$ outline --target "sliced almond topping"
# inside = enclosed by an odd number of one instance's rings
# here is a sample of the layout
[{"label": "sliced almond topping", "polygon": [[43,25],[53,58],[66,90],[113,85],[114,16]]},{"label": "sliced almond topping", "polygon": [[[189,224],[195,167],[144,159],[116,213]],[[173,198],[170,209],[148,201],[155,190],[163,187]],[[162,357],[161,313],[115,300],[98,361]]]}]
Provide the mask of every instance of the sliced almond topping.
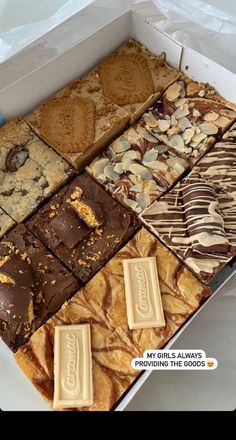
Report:
[{"label": "sliced almond topping", "polygon": [[151,128],[154,128],[158,126],[158,122],[156,118],[154,117],[152,113],[145,113],[143,116],[143,118],[148,126]]},{"label": "sliced almond topping", "polygon": [[178,134],[180,130],[179,126],[177,125],[175,126],[174,126],[169,129],[168,128],[167,134],[170,136],[176,134]]},{"label": "sliced almond topping", "polygon": [[150,195],[145,192],[141,192],[143,193],[140,193],[136,195],[136,199],[141,208],[144,209],[151,204]]},{"label": "sliced almond topping", "polygon": [[174,148],[175,148],[179,151],[184,151],[185,149],[185,147],[183,139],[180,135],[176,134],[178,135],[173,135],[170,139],[170,141]]},{"label": "sliced almond topping", "polygon": [[169,87],[166,92],[166,99],[170,101],[170,102],[175,101],[179,97],[181,89],[181,85],[180,84],[176,82]]},{"label": "sliced almond topping", "polygon": [[130,150],[126,152],[125,152],[122,160],[130,159],[131,160],[136,160],[140,158],[140,155],[138,151]]},{"label": "sliced almond topping", "polygon": [[188,128],[190,129],[186,129],[183,134],[183,139],[186,145],[188,145],[188,144],[192,139],[195,134],[195,129],[193,128]]},{"label": "sliced almond topping", "polygon": [[107,177],[109,179],[113,181],[115,181],[119,179],[119,174],[114,171],[114,167],[111,165],[107,165],[104,169],[104,173]]},{"label": "sliced almond topping", "polygon": [[220,113],[221,115],[229,118],[232,119],[236,117],[236,112],[235,112],[231,110],[226,109],[222,109],[221,111],[220,109]]},{"label": "sliced almond topping", "polygon": [[175,126],[177,122],[177,121],[174,115],[171,115],[171,126]]},{"label": "sliced almond topping", "polygon": [[184,104],[183,106],[177,108],[177,109],[174,113],[174,115],[177,120],[183,117],[188,115],[189,113],[189,111],[188,104]]},{"label": "sliced almond topping", "polygon": [[214,124],[209,122],[209,123],[207,122],[205,123],[203,123],[199,125],[200,130],[205,134],[208,135],[213,135],[217,133],[218,132],[218,128]]},{"label": "sliced almond topping", "polygon": [[163,132],[164,132],[168,130],[170,126],[170,120],[160,119],[158,121],[158,126],[162,133]]},{"label": "sliced almond topping", "polygon": [[117,153],[123,152],[129,150],[130,148],[130,143],[123,137],[125,136],[121,136],[113,142],[112,145],[113,150]]},{"label": "sliced almond topping", "polygon": [[116,163],[114,167],[114,171],[119,174],[122,174],[123,172],[123,164],[121,163]]},{"label": "sliced almond topping", "polygon": [[187,99],[185,98],[181,98],[176,101],[175,102],[175,107],[179,107],[184,105],[187,101]]},{"label": "sliced almond topping", "polygon": [[129,159],[126,159],[122,161],[123,172],[124,171],[129,171],[130,166],[133,164],[133,161]]},{"label": "sliced almond topping", "polygon": [[192,139],[192,143],[193,142],[197,145],[203,140],[207,137],[207,134],[203,133],[198,133],[200,134],[196,134]]},{"label": "sliced almond topping", "polygon": [[148,180],[152,179],[152,173],[146,168],[142,165],[135,163],[134,163],[130,165],[129,170],[131,172],[135,175],[136,175],[143,179]]},{"label": "sliced almond topping", "polygon": [[204,116],[204,120],[208,122],[216,121],[219,117],[219,114],[215,112],[208,112],[210,113],[206,113]]},{"label": "sliced almond topping", "polygon": [[152,149],[149,150],[145,152],[144,156],[143,157],[143,161],[148,162],[155,161],[158,156],[158,151],[152,148]]},{"label": "sliced almond topping", "polygon": [[219,127],[223,128],[227,127],[230,122],[230,120],[224,116],[220,116],[214,123]]},{"label": "sliced almond topping", "polygon": [[197,109],[193,109],[193,116],[196,117],[200,117],[201,115],[201,114]]},{"label": "sliced almond topping", "polygon": [[127,138],[129,143],[135,143],[135,144],[139,143],[140,139],[140,136],[135,129],[131,127],[129,130],[127,130],[125,134]]},{"label": "sliced almond topping", "polygon": [[143,162],[145,166],[146,166],[151,169],[155,170],[166,171],[168,170],[168,166],[163,162],[156,160],[157,161],[147,162]]},{"label": "sliced almond topping", "polygon": [[191,126],[191,123],[187,117],[184,117],[178,120],[178,125],[182,132],[186,130],[187,128],[191,128],[192,124]]},{"label": "sliced almond topping", "polygon": [[149,133],[144,127],[138,125],[137,128],[136,128],[138,132],[142,137],[150,142],[155,143],[157,142],[156,138]]},{"label": "sliced almond topping", "polygon": [[99,158],[101,159],[97,159],[90,164],[90,168],[95,177],[98,177],[102,172],[103,174],[104,169],[108,164],[109,163],[109,159],[105,158]]}]

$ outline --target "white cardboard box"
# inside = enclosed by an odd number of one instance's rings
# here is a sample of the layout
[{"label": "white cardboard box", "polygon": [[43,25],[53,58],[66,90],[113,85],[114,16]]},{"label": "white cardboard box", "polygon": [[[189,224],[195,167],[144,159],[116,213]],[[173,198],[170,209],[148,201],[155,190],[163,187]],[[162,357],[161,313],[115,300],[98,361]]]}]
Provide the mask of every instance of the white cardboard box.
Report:
[{"label": "white cardboard box", "polygon": [[[74,79],[80,77],[130,37],[134,38],[145,45],[152,52],[157,55],[165,51],[168,63],[184,72],[198,81],[208,82],[213,85],[222,96],[236,102],[236,75],[189,48],[182,45],[161,31],[137,13],[129,8],[126,0],[121,2],[117,0],[112,1],[113,7],[108,8],[106,0],[98,0],[81,14],[76,15],[37,41],[26,50],[18,54],[0,66],[0,110],[4,115],[6,119],[16,115],[24,115],[45,99]],[[4,344],[0,341],[0,408],[4,410],[47,410],[48,406],[43,400],[15,363],[12,354]],[[117,406],[116,410],[123,410],[147,378],[151,372],[146,371],[140,377]],[[214,293],[233,275],[234,269],[227,267],[214,284]],[[210,297],[185,324],[170,341],[165,348],[170,348],[184,330],[212,297]],[[81,29],[76,35],[72,32],[76,29]]]}]

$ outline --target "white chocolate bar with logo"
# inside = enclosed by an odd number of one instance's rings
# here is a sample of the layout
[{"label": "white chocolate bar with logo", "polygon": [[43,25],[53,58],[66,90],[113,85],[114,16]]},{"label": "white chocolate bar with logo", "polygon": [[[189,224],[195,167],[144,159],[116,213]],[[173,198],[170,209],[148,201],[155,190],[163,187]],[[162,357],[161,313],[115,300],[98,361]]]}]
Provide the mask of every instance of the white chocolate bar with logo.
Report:
[{"label": "white chocolate bar with logo", "polygon": [[55,329],[54,378],[54,393],[53,408],[58,409],[88,406],[93,404],[93,390],[92,367],[90,332],[90,324],[83,324],[81,325],[76,325],[56,326]]},{"label": "white chocolate bar with logo", "polygon": [[147,257],[145,258],[136,258],[123,260],[125,286],[126,302],[128,323],[129,329],[138,329],[156,327],[164,327],[165,323],[157,270],[155,257]]}]

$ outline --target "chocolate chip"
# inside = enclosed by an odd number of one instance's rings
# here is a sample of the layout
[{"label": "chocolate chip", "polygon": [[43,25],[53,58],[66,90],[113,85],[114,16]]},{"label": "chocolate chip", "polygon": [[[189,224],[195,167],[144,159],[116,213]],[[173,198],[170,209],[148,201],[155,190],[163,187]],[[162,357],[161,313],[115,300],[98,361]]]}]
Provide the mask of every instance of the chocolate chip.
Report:
[{"label": "chocolate chip", "polygon": [[29,152],[22,146],[17,146],[13,148],[12,148],[10,152],[8,154],[6,160],[6,170],[9,172],[16,172],[20,167],[24,165],[29,156]]}]

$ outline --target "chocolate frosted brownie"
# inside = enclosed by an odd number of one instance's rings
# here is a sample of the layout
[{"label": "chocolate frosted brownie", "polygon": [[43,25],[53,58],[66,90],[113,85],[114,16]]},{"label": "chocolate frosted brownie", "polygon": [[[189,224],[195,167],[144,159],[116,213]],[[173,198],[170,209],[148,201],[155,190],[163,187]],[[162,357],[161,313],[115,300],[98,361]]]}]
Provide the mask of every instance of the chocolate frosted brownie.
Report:
[{"label": "chocolate frosted brownie", "polygon": [[117,199],[138,213],[148,206],[175,183],[188,167],[188,162],[169,149],[168,146],[159,141],[145,129],[137,124],[122,133],[124,134],[118,138],[99,156],[95,158],[87,168],[87,171],[113,195]]},{"label": "chocolate frosted brownie", "polygon": [[170,86],[162,97],[142,117],[139,123],[143,126],[153,135],[182,157],[189,160],[190,164],[193,165],[206,153],[215,142],[236,118],[236,106],[220,97],[215,91],[206,84],[198,83],[184,77]]},{"label": "chocolate frosted brownie", "polygon": [[128,113],[118,107],[105,97],[99,89],[97,85],[97,78],[95,73],[91,72],[82,79],[74,82],[63,89],[37,108],[25,118],[35,132],[50,145],[58,151],[78,169],[80,169],[107,143],[124,129],[128,121]]},{"label": "chocolate frosted brownie", "polygon": [[0,238],[2,238],[4,234],[10,230],[15,224],[15,223],[0,207]]},{"label": "chocolate frosted brownie", "polygon": [[43,246],[22,224],[15,227],[0,243],[0,335],[6,344],[14,351],[26,342],[34,331],[39,327],[53,314],[60,308],[63,303],[75,293],[78,288],[78,284],[76,280]]},{"label": "chocolate frosted brownie", "polygon": [[19,222],[23,220],[33,212],[42,200],[47,198],[58,189],[75,173],[68,163],[37,137],[26,123],[19,118],[15,118],[10,121],[0,128],[0,205],[15,221]]},{"label": "chocolate frosted brownie", "polygon": [[167,87],[181,76],[180,72],[170,67],[165,61],[165,55],[163,54],[156,56],[152,54],[142,45],[134,40],[130,39],[113,53],[101,62],[101,64],[94,70],[97,80],[97,86],[102,90],[103,94],[113,102],[129,113],[131,123],[137,119],[164,91]]},{"label": "chocolate frosted brownie", "polygon": [[96,183],[85,173],[73,179],[70,184],[66,186],[57,194],[28,221],[27,227],[47,246],[77,275],[82,282],[87,282],[129,238],[136,230],[139,226],[139,222],[134,214],[131,213],[113,199]]},{"label": "chocolate frosted brownie", "polygon": [[[93,363],[93,371],[94,401],[93,405],[79,409],[92,411],[97,410],[109,410],[129,387],[137,375],[137,371],[131,369],[131,359],[142,356],[145,349],[161,348],[173,335],[183,323],[198,307],[202,300],[210,294],[209,289],[203,286],[159,241],[143,228],[135,236],[131,241],[112,258],[106,266],[102,268],[86,286],[82,289],[51,319],[32,336],[29,342],[16,353],[16,361],[37,389],[48,402],[52,403],[54,391],[54,374],[53,370],[54,358],[54,326],[89,323],[91,328],[91,340]],[[123,268],[123,260],[143,257],[154,256],[156,260],[166,324],[165,327],[134,330],[129,330],[127,322]]]},{"label": "chocolate frosted brownie", "polygon": [[[234,175],[233,162],[227,162],[226,150],[221,150],[221,144],[217,144],[199,163],[197,167],[179,184],[172,190],[158,201],[142,212],[141,219],[170,249],[174,251],[199,278],[203,282],[208,284],[212,279],[227,263],[236,253],[235,214],[236,203],[230,175]],[[228,163],[229,177],[224,169]]]}]

